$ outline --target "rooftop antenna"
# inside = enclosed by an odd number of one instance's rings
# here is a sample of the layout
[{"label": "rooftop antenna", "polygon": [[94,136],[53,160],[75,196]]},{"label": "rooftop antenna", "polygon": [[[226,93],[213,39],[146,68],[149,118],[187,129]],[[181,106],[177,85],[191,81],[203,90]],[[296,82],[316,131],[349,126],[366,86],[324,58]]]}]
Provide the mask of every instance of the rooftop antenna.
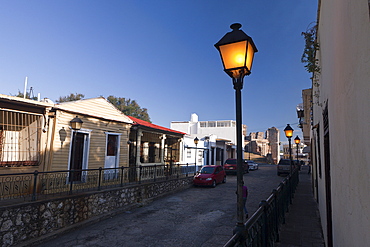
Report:
[{"label": "rooftop antenna", "polygon": [[27,83],[28,77],[25,78],[24,91],[24,95],[23,97],[25,100],[26,96],[27,90],[26,92],[27,88]]},{"label": "rooftop antenna", "polygon": [[[29,99],[33,99],[34,98],[33,87],[30,87]],[[32,95],[32,96],[31,97],[31,95]]]}]

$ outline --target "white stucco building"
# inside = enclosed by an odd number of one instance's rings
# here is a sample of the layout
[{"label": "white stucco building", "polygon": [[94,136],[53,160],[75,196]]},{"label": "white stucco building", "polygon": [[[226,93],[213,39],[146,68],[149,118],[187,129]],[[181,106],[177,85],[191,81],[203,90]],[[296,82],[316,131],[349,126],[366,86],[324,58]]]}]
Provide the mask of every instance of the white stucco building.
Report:
[{"label": "white stucco building", "polygon": [[[232,120],[212,121],[199,121],[198,114],[192,113],[190,121],[172,121],[170,127],[171,129],[187,133],[189,135],[184,138],[184,148],[186,149],[184,152],[184,161],[187,162],[190,158],[191,163],[195,163],[195,157],[190,155],[191,151],[188,151],[195,148],[194,140],[197,136],[199,140],[198,146],[198,154],[203,151],[203,164],[223,164],[227,158],[236,158],[236,121]],[[246,126],[243,124],[243,134],[242,138],[244,139],[246,132]]]},{"label": "white stucco building", "polygon": [[370,0],[319,0],[317,39],[319,46],[316,56],[321,73],[314,73],[312,92],[312,103],[311,160],[313,167],[313,182],[315,194],[318,203],[326,246],[368,246],[370,242],[370,148],[368,142],[370,138],[370,41]]}]

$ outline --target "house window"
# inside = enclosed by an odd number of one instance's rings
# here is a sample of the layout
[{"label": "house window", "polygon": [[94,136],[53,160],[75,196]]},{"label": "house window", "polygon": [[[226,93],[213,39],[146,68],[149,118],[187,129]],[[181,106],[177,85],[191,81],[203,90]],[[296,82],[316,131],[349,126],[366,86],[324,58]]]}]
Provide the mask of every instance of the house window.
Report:
[{"label": "house window", "polygon": [[143,163],[159,163],[160,161],[160,150],[161,152],[160,144],[155,142],[142,142],[141,145],[141,158],[140,162]]},{"label": "house window", "polygon": [[203,128],[207,127],[207,122],[200,122],[200,127]]},{"label": "house window", "polygon": [[117,155],[118,147],[118,135],[108,135],[107,138],[107,148],[106,153],[107,151],[107,156],[115,156]]},{"label": "house window", "polygon": [[5,166],[31,166],[38,165],[40,157],[40,143],[42,120],[42,114],[37,114],[27,113],[9,110],[0,110],[0,166],[4,167]]},{"label": "house window", "polygon": [[179,160],[179,155],[180,145],[178,141],[178,138],[170,138],[166,139],[166,148],[165,157],[164,157],[166,162],[170,162],[171,163],[180,161]]},{"label": "house window", "polygon": [[191,149],[187,149],[187,158],[191,158],[192,157],[191,153]]},{"label": "house window", "polygon": [[318,166],[319,178],[322,178],[321,157],[321,149],[320,132],[320,126],[319,124],[316,131],[317,133],[317,155],[316,159]]},{"label": "house window", "polygon": [[208,127],[216,127],[216,122],[215,121],[212,121],[208,122]]},{"label": "house window", "polygon": [[143,163],[159,163],[161,160],[161,135],[156,133],[147,132],[143,132],[143,136],[141,137],[140,154],[140,162]]},{"label": "house window", "polygon": [[230,121],[218,121],[217,123],[217,127],[230,127]]}]

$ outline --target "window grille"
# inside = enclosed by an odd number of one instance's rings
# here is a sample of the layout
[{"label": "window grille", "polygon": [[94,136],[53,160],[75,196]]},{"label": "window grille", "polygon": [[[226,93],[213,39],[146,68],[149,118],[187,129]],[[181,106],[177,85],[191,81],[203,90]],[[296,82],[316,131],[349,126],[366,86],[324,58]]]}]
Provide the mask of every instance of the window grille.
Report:
[{"label": "window grille", "polygon": [[38,165],[40,157],[40,143],[42,120],[42,115],[10,110],[0,109],[0,166],[27,166]]}]

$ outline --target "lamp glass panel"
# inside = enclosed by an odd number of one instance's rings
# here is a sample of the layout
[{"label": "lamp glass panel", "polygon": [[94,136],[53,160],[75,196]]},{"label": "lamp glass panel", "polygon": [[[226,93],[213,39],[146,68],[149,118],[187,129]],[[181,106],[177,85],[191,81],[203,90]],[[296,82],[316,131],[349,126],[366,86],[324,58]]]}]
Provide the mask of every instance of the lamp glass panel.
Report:
[{"label": "lamp glass panel", "polygon": [[242,41],[240,42],[233,43],[231,44],[223,45],[219,47],[223,62],[224,66],[224,69],[228,70],[229,69],[243,67],[245,66],[246,52],[247,45],[247,41]]},{"label": "lamp glass panel", "polygon": [[288,138],[293,136],[293,130],[284,130],[285,132],[286,137],[288,137]]},{"label": "lamp glass panel", "polygon": [[254,55],[254,51],[253,47],[249,42],[247,52],[248,52],[247,55],[246,65],[249,71],[251,71]]},{"label": "lamp glass panel", "polygon": [[82,125],[82,123],[80,122],[71,122],[71,125],[72,129],[79,130],[81,129]]}]

